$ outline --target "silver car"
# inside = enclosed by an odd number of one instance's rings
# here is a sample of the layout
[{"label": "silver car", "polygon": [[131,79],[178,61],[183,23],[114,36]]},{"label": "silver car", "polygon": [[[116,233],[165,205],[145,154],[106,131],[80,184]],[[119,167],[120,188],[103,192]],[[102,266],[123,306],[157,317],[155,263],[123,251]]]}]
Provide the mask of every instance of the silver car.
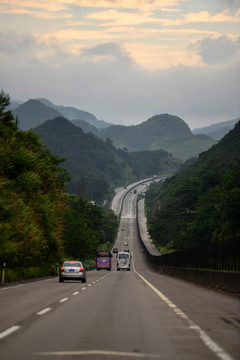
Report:
[{"label": "silver car", "polygon": [[59,276],[59,282],[63,282],[65,280],[80,280],[85,283],[86,281],[86,271],[81,261],[65,261],[60,269]]}]

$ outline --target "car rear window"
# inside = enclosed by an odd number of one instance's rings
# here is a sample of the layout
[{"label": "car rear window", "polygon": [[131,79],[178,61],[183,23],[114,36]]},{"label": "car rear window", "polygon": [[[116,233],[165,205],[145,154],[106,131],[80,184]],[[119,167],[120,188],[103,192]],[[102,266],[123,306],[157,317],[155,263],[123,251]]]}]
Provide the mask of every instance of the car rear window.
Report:
[{"label": "car rear window", "polygon": [[71,261],[67,261],[69,262],[64,262],[63,266],[66,267],[70,266],[77,267],[81,267],[82,265],[82,263],[81,262]]},{"label": "car rear window", "polygon": [[119,254],[119,258],[129,258],[129,254],[127,253],[125,254]]}]

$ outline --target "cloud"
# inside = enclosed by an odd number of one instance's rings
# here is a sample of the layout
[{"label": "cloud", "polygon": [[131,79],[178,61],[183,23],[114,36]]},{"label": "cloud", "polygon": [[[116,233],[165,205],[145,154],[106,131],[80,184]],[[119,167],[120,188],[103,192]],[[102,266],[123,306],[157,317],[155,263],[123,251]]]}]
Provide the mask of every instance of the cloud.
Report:
[{"label": "cloud", "polygon": [[171,7],[176,6],[180,3],[186,1],[184,0],[77,0],[73,3],[77,6],[85,7],[104,8],[108,8],[131,9],[138,9],[140,8],[144,10],[149,10],[160,9],[164,7]]},{"label": "cloud", "polygon": [[203,58],[204,63],[209,64],[217,64],[229,62],[233,60],[240,52],[240,36],[235,40],[226,36],[221,36],[217,38],[208,37],[198,41],[193,44],[189,45],[189,49],[194,51]]},{"label": "cloud", "polygon": [[[91,112],[101,119],[114,123],[122,123],[126,125],[140,123],[155,114],[168,113],[182,117],[191,127],[197,127],[203,125],[203,120],[207,123],[226,120],[239,116],[240,112],[239,97],[240,99],[240,89],[236,79],[239,75],[239,65],[237,61],[229,66],[207,67],[198,67],[180,65],[171,67],[170,69],[149,71],[138,66],[123,46],[118,43],[111,42],[101,44],[84,49],[77,55],[71,56],[56,46],[48,62],[44,61],[39,57],[23,57],[18,54],[18,62],[10,53],[5,55],[4,67],[2,67],[1,86],[13,98],[25,100],[32,98],[45,97],[56,104],[76,107]],[[25,51],[29,50],[32,55],[36,49],[36,39],[30,37],[29,39],[25,38]],[[47,44],[41,43],[38,53],[46,52],[50,49]]]},{"label": "cloud", "polygon": [[81,57],[86,57],[88,58],[101,60],[106,59],[112,60],[115,59],[121,59],[121,61],[132,63],[132,60],[127,52],[122,45],[117,43],[112,42],[108,42],[99,45],[84,49],[83,49],[81,53]]}]

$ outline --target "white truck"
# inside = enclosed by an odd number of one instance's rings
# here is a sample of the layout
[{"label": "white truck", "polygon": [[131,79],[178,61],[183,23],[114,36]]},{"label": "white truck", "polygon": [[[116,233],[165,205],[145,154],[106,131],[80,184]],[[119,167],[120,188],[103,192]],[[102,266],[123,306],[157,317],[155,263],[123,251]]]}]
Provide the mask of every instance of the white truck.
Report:
[{"label": "white truck", "polygon": [[130,271],[131,260],[131,256],[130,253],[123,251],[125,252],[119,252],[117,256],[117,271],[120,271],[122,269],[126,269],[124,270]]}]

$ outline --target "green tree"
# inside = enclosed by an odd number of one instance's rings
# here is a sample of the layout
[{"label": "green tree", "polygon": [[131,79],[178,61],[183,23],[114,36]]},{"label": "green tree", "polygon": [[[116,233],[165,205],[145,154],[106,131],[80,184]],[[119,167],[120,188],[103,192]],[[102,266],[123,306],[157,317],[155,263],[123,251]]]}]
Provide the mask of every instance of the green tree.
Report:
[{"label": "green tree", "polygon": [[17,126],[17,122],[12,115],[6,108],[9,104],[10,97],[1,90],[0,97],[0,221],[0,262],[6,262],[11,267],[36,265],[46,262],[56,261],[60,257],[65,206],[64,183],[68,177],[66,171],[58,166],[62,161],[45,149],[39,140],[38,136],[31,131],[20,131]]}]

